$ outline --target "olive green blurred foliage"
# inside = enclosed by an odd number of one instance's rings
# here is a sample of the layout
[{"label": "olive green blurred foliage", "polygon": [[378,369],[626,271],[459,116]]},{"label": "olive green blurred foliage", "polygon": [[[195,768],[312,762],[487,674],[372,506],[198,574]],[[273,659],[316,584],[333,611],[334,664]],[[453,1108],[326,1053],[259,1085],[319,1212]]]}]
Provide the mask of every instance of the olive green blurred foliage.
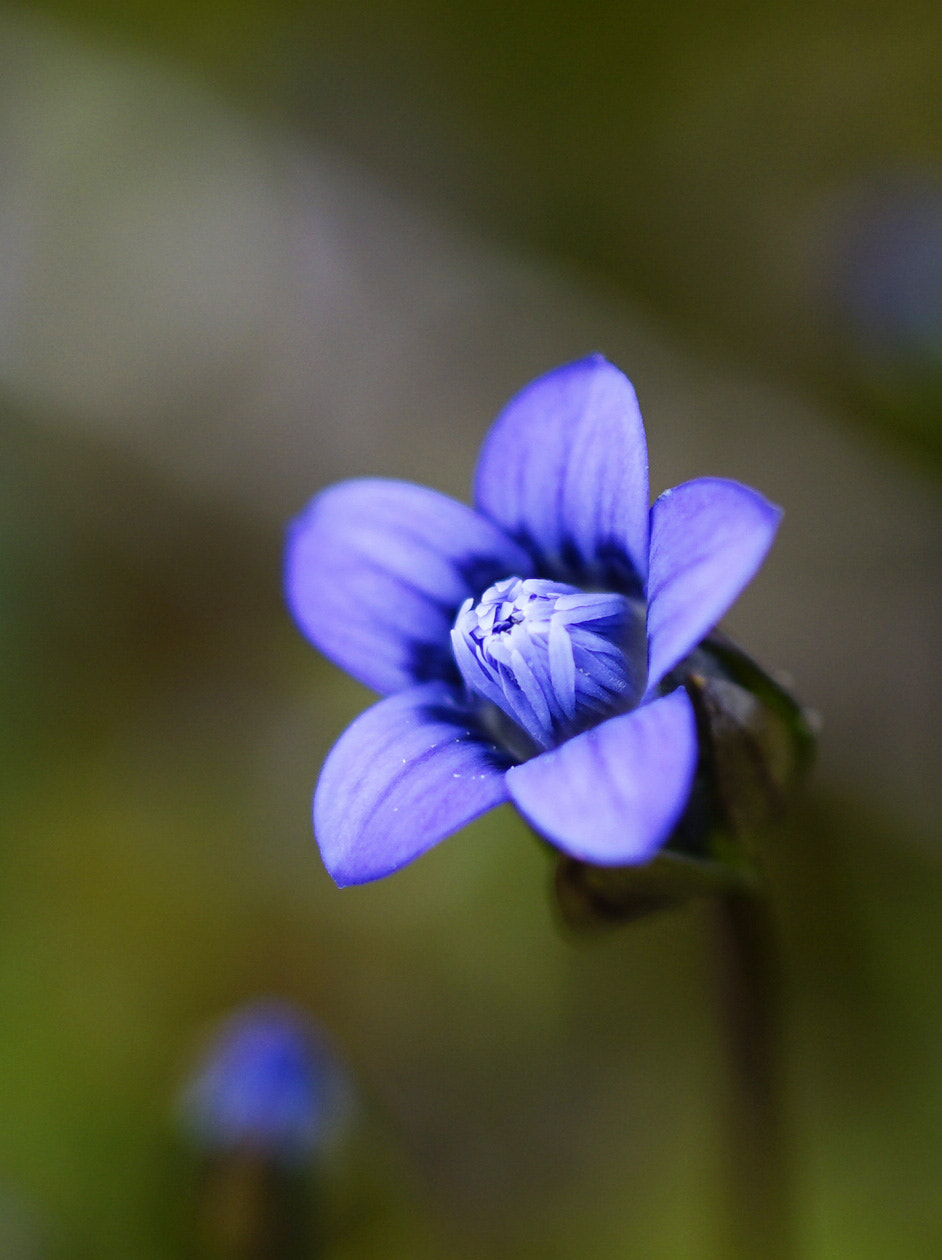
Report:
[{"label": "olive green blurred foliage", "polygon": [[[323,1024],[356,1083],[357,1107],[320,1167],[328,1260],[710,1258],[720,1237],[724,1068],[715,1016],[709,903],[700,903],[582,942],[553,917],[551,860],[507,810],[484,820],[387,882],[339,894],[321,870],[308,827],[309,792],[330,742],[368,698],[303,644],[281,608],[279,531],[189,492],[101,442],[51,429],[6,409],[0,507],[0,1238],[20,1206],[36,1232],[10,1259],[164,1260],[187,1255],[192,1166],[173,1120],[174,1100],[201,1032],[238,1003],[272,993],[301,1003]],[[839,294],[843,205],[856,223],[868,188],[903,171],[939,173],[941,11],[936,4],[800,4],[432,4],[425,0],[288,3],[34,0],[31,10],[117,48],[129,45],[182,64],[246,106],[350,152],[392,183],[520,249],[587,268],[603,290],[640,296],[665,326],[869,423],[930,467],[940,452],[938,362],[867,358]],[[938,1187],[942,1171],[942,851],[873,804],[820,782],[766,840],[764,856],[782,933],[790,1012],[786,1057],[803,1257],[930,1258],[942,1250]]]},{"label": "olive green blurred foliage", "polygon": [[[942,296],[942,96],[938,91],[942,17],[932,0],[861,4],[852,0],[744,2],[709,7],[685,0],[663,5],[606,0],[448,5],[429,0],[214,1],[195,5],[41,0],[33,5],[95,35],[136,43],[191,66],[232,93],[336,143],[402,188],[519,247],[567,259],[616,289],[625,286],[694,342],[792,382],[909,444],[916,457],[937,462],[942,452],[942,356],[939,351]],[[889,250],[889,272],[920,271],[919,247],[881,236],[887,199],[899,199],[915,214],[927,189],[931,204],[928,226],[929,274],[893,281],[874,337],[851,274],[865,256]],[[906,214],[890,236],[907,232]]]},{"label": "olive green blurred foliage", "polygon": [[[349,1129],[323,1159],[324,1226],[328,1257],[712,1256],[721,1206],[724,1067],[714,1015],[709,901],[583,943],[554,921],[551,861],[511,814],[483,821],[389,881],[339,894],[319,867],[306,826],[307,790],[331,738],[365,701],[359,689],[312,655],[284,619],[277,584],[280,538],[184,498],[107,451],[76,441],[53,446],[8,415],[11,442],[3,474],[5,626],[0,948],[1,1174],[38,1214],[51,1257],[186,1256],[194,1167],[173,1124],[173,1101],[203,1030],[237,1003],[271,992],[300,1002],[321,1020],[355,1078],[359,1101]],[[937,1189],[942,1078],[939,1032],[942,865],[938,851],[851,802],[813,795],[768,839],[764,855],[783,936],[790,1008],[787,1060],[802,1232],[808,1256],[929,1256],[938,1245]]]}]

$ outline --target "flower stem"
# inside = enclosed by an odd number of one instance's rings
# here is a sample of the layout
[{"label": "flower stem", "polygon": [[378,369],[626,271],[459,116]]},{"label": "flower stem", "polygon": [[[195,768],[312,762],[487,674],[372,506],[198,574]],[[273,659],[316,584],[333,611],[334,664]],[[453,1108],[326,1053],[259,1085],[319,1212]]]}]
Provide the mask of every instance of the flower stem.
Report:
[{"label": "flower stem", "polygon": [[794,1255],[790,1176],[786,1154],[781,1048],[781,983],[776,936],[767,901],[761,891],[742,888],[728,891],[717,899],[721,996],[730,1064],[730,1123],[729,1142],[731,1210],[729,1216],[729,1245],[722,1254],[747,1260],[787,1260]]},{"label": "flower stem", "polygon": [[200,1260],[299,1260],[319,1254],[319,1241],[310,1239],[315,1223],[311,1215],[307,1186],[300,1170],[283,1166],[278,1162],[248,1148],[226,1152],[207,1165],[201,1184],[196,1225],[197,1249]]}]

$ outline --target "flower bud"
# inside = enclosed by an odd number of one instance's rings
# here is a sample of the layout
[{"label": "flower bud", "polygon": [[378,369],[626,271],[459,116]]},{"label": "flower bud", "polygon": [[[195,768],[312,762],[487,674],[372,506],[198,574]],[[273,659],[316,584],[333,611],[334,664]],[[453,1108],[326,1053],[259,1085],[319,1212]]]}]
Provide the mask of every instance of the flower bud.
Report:
[{"label": "flower bud", "polygon": [[546,579],[510,577],[488,588],[476,603],[469,597],[462,606],[451,634],[456,661],[470,693],[495,706],[530,738],[534,751],[550,748],[616,712],[635,706],[643,689],[644,641],[640,613],[627,597],[614,593],[592,592]]},{"label": "flower bud", "polygon": [[314,1150],[324,1128],[327,1062],[308,1022],[289,1005],[265,1001],[240,1010],[227,1022],[211,1046],[203,1064],[185,1091],[183,1102],[185,1121],[197,1144],[209,1153],[243,1148],[277,1161],[298,1162]]}]

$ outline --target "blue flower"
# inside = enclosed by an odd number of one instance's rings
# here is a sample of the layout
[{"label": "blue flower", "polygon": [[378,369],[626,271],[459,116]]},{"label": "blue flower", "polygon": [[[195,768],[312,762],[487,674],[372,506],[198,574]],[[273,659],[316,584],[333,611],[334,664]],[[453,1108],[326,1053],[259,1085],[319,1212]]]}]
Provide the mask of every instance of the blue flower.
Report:
[{"label": "blue flower", "polygon": [[301,629],[323,653],[385,697],[355,720],[327,757],[315,794],[314,825],[324,862],[339,886],[388,876],[491,807],[509,800],[539,833],[574,858],[604,866],[644,863],[664,844],[685,808],[697,765],[698,743],[693,707],[685,689],[668,681],[753,578],[773,540],[782,512],[755,491],[732,480],[696,479],[663,493],[649,510],[646,440],[634,390],[624,375],[599,355],[548,372],[512,399],[485,438],[474,481],[475,510],[417,484],[373,478],[340,483],[319,494],[290,528],[286,569],[287,599]]},{"label": "blue flower", "polygon": [[270,1001],[246,1006],[228,1020],[211,1047],[200,1070],[188,1087],[182,1103],[186,1122],[201,1146],[212,1151],[250,1150],[287,1163],[297,1162],[314,1149],[325,1124],[328,1065],[310,1024],[302,1014],[286,1004]]}]

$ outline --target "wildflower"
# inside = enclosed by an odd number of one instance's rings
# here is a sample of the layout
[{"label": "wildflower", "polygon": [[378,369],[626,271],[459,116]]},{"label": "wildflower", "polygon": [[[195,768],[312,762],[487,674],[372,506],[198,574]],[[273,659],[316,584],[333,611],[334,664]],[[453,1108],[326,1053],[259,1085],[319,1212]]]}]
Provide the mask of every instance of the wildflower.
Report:
[{"label": "wildflower", "polygon": [[281,1162],[294,1163],[313,1151],[325,1128],[326,1099],[329,1089],[327,1060],[307,1019],[292,1007],[277,1001],[251,1003],[234,1014],[220,1031],[200,1069],[188,1085],[182,1104],[186,1123],[199,1145],[208,1151],[225,1152],[244,1150]]},{"label": "wildflower", "polygon": [[484,441],[474,481],[474,510],[423,486],[370,478],[340,483],[317,496],[290,528],[286,572],[287,598],[300,628],[321,651],[384,698],[355,720],[327,757],[315,794],[313,823],[325,864],[338,885],[365,882],[392,873],[471,820],[509,800],[536,830],[570,858],[604,867],[644,864],[664,845],[685,809],[699,760],[696,714],[681,668],[755,574],[773,539],[782,513],[754,490],[731,480],[704,477],[666,491],[649,510],[646,442],[634,390],[624,375],[599,355],[556,369],[531,383],[506,406]]}]

